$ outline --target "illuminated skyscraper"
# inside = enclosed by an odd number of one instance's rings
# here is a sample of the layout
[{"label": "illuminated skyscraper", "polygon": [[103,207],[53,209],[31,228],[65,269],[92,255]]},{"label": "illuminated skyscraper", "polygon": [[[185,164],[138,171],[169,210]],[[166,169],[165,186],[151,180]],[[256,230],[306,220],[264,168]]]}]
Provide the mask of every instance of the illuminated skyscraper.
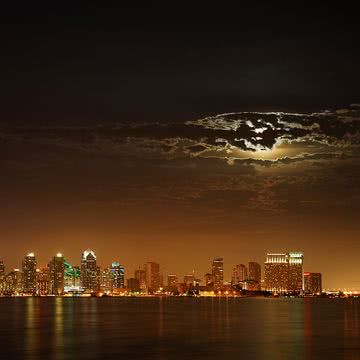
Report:
[{"label": "illuminated skyscraper", "polygon": [[81,285],[85,291],[90,292],[94,292],[98,291],[98,285],[99,281],[98,276],[98,272],[95,253],[91,250],[88,249],[83,252],[81,260],[81,273],[80,277],[81,281]]},{"label": "illuminated skyscraper", "polygon": [[142,269],[138,268],[140,269],[135,270],[135,277],[138,281],[139,279],[139,286],[141,291],[145,292],[146,290],[146,273],[144,269]]},{"label": "illuminated skyscraper", "polygon": [[50,276],[50,267],[46,267],[44,268],[37,269],[37,294],[41,296],[47,295],[51,293],[50,283],[51,285]]},{"label": "illuminated skyscraper", "polygon": [[80,285],[80,268],[77,266],[73,266],[64,259],[64,291],[67,292],[75,291],[79,291]]},{"label": "illuminated skyscraper", "polygon": [[58,253],[57,255],[53,257],[49,264],[50,274],[50,293],[53,295],[62,295],[64,292],[64,273],[65,269],[64,262],[64,258],[62,254]]},{"label": "illuminated skyscraper", "polygon": [[204,276],[204,285],[207,287],[209,287],[213,285],[213,283],[212,274],[208,273],[207,272]]},{"label": "illuminated skyscraper", "polygon": [[265,265],[265,284],[266,290],[276,292],[286,292],[288,288],[289,272],[288,254],[267,254]]},{"label": "illuminated skyscraper", "polygon": [[5,275],[5,268],[4,261],[2,260],[0,260],[0,279],[4,277]]},{"label": "illuminated skyscraper", "polygon": [[259,263],[255,262],[249,262],[248,267],[248,279],[253,282],[253,290],[261,290],[261,266]]},{"label": "illuminated skyscraper", "polygon": [[24,259],[22,263],[22,274],[23,292],[27,294],[35,294],[36,292],[37,281],[36,270],[37,265],[36,258],[34,254],[35,253],[29,253]]},{"label": "illuminated skyscraper", "polygon": [[148,293],[149,292],[156,292],[160,287],[161,282],[160,273],[160,266],[158,263],[152,262],[147,262],[145,265],[146,283]]},{"label": "illuminated skyscraper", "polygon": [[5,268],[3,260],[0,260],[0,294],[4,293],[5,283]]},{"label": "illuminated skyscraper", "polygon": [[101,270],[100,289],[104,292],[112,292],[113,290],[113,276],[111,270],[112,269],[106,268]]},{"label": "illuminated skyscraper", "polygon": [[168,288],[172,289],[176,289],[178,285],[178,279],[177,275],[173,274],[169,274],[167,277],[167,284]]},{"label": "illuminated skyscraper", "polygon": [[293,292],[300,293],[303,289],[303,253],[299,252],[289,252],[291,253],[277,254],[268,254],[265,263],[265,284],[266,290],[276,292]]},{"label": "illuminated skyscraper", "polygon": [[291,252],[288,254],[289,268],[289,278],[288,291],[295,292],[300,292],[304,289],[303,286],[303,253],[301,252]]},{"label": "illuminated skyscraper", "polygon": [[184,283],[187,288],[190,288],[194,286],[195,277],[193,272],[192,274],[188,274],[184,275]]},{"label": "illuminated skyscraper", "polygon": [[5,294],[10,295],[18,294],[22,292],[22,274],[19,269],[15,269],[9,273],[5,276],[3,291]]},{"label": "illuminated skyscraper", "polygon": [[304,272],[304,288],[305,294],[320,295],[322,292],[322,277],[321,273],[316,273]]},{"label": "illuminated skyscraper", "polygon": [[125,287],[125,267],[119,264],[121,263],[117,262],[113,262],[111,266],[111,271],[113,282],[113,288],[117,289],[121,289]]},{"label": "illuminated skyscraper", "polygon": [[238,264],[233,268],[232,281],[232,285],[238,285],[242,283],[246,280],[248,276],[247,273],[247,269],[245,265],[243,264]]},{"label": "illuminated skyscraper", "polygon": [[217,290],[221,289],[223,286],[223,258],[219,257],[218,257],[214,259],[212,263],[212,278],[214,286],[214,289]]}]

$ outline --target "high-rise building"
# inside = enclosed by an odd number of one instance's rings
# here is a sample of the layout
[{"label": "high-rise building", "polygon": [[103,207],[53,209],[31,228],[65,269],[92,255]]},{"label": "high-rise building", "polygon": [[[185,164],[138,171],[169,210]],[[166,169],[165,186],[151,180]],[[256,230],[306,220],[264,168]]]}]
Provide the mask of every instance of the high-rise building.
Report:
[{"label": "high-rise building", "polygon": [[321,273],[318,273],[304,272],[304,288],[305,294],[320,295],[322,292],[322,277]]},{"label": "high-rise building", "polygon": [[50,267],[46,267],[44,268],[37,269],[37,294],[41,296],[49,295],[51,293],[51,289],[50,284],[51,284],[50,277]]},{"label": "high-rise building", "polygon": [[36,271],[37,265],[36,258],[34,254],[35,253],[31,253],[27,254],[22,263],[22,274],[23,292],[27,294],[35,294],[36,292],[37,280]]},{"label": "high-rise building", "polygon": [[265,265],[265,284],[266,290],[276,292],[286,292],[288,288],[289,273],[288,254],[267,254]]},{"label": "high-rise building", "polygon": [[64,290],[65,292],[78,291],[80,287],[80,268],[77,266],[73,266],[64,259]]},{"label": "high-rise building", "polygon": [[127,279],[127,288],[132,292],[140,292],[140,287],[139,280],[135,278],[131,278]]},{"label": "high-rise building", "polygon": [[135,277],[138,281],[139,279],[139,286],[141,291],[145,292],[146,290],[146,273],[144,269],[142,269],[138,268],[140,269],[135,270]]},{"label": "high-rise building", "polygon": [[288,254],[289,268],[289,278],[288,291],[293,292],[299,292],[303,291],[303,253],[301,252],[291,252]]},{"label": "high-rise building", "polygon": [[219,257],[218,257],[214,259],[212,263],[212,278],[214,286],[214,289],[217,290],[221,289],[223,286],[223,258]]},{"label": "high-rise building", "polygon": [[111,269],[107,268],[101,270],[100,281],[100,287],[101,291],[106,292],[112,292],[114,287],[113,276]]},{"label": "high-rise building", "polygon": [[98,285],[99,281],[98,274],[98,270],[96,260],[96,255],[92,250],[88,249],[83,252],[81,260],[81,273],[80,277],[81,281],[81,287],[87,292],[94,292],[98,291]]},{"label": "high-rise building", "polygon": [[213,285],[213,283],[212,274],[210,273],[206,273],[204,276],[204,285],[207,287],[209,287]]},{"label": "high-rise building", "polygon": [[177,275],[173,274],[169,274],[167,277],[167,284],[168,288],[172,289],[176,289],[178,285],[178,279]]},{"label": "high-rise building", "polygon": [[238,285],[242,283],[246,280],[248,276],[247,271],[247,267],[243,264],[238,264],[233,268],[232,281],[232,285]]},{"label": "high-rise building", "polygon": [[4,261],[2,260],[0,260],[0,279],[2,279],[5,275],[5,268]]},{"label": "high-rise building", "polygon": [[299,252],[289,252],[291,253],[275,254],[267,254],[265,265],[265,284],[266,290],[276,292],[293,292],[300,293],[303,289],[303,253]]},{"label": "high-rise building", "polygon": [[53,257],[49,264],[50,276],[50,293],[53,295],[62,295],[64,292],[64,273],[65,269],[64,262],[64,258],[62,254],[58,253],[57,255]]},{"label": "high-rise building", "polygon": [[158,263],[152,262],[147,262],[145,265],[146,282],[147,290],[150,293],[158,291],[160,287],[161,283],[160,270],[160,266]]},{"label": "high-rise building", "polygon": [[0,260],[0,294],[4,293],[5,283],[5,268],[3,260]]},{"label": "high-rise building", "polygon": [[194,286],[195,277],[193,272],[192,274],[188,274],[184,275],[184,283],[186,287],[186,288],[190,288]]},{"label": "high-rise building", "polygon": [[121,263],[117,262],[113,262],[111,266],[111,270],[113,282],[113,287],[116,289],[121,289],[125,287],[125,267],[119,264]]},{"label": "high-rise building", "polygon": [[3,291],[5,294],[10,295],[18,294],[22,292],[22,274],[20,270],[19,269],[15,269],[9,273],[5,276]]},{"label": "high-rise building", "polygon": [[249,262],[248,265],[248,279],[253,282],[253,290],[257,290],[257,291],[261,290],[261,266],[259,263],[255,262]]}]

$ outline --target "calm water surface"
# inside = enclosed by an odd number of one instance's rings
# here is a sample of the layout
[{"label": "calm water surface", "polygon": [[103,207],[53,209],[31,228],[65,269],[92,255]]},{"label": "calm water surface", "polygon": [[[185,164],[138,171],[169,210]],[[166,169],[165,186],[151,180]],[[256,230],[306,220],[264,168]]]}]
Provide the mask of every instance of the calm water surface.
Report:
[{"label": "calm water surface", "polygon": [[0,298],[0,339],[1,359],[207,359],[211,358],[236,359],[360,359],[360,300],[322,299],[276,299],[206,298],[25,298]]}]

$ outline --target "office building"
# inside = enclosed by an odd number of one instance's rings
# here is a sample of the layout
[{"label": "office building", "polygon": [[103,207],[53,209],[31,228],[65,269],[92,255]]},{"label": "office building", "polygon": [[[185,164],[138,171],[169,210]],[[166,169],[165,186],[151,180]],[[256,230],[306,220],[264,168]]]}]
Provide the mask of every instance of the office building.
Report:
[{"label": "office building", "polygon": [[261,289],[261,266],[259,263],[255,262],[249,262],[248,265],[248,280],[252,281],[251,282],[251,290],[256,291],[262,290]]},{"label": "office building", "polygon": [[2,260],[0,260],[0,279],[3,279],[5,275],[5,268],[4,261]]},{"label": "office building", "polygon": [[288,288],[289,276],[289,271],[288,254],[267,254],[266,260],[264,268],[265,268],[264,279],[265,277],[265,286],[266,290],[274,292],[287,292]]},{"label": "office building", "polygon": [[288,291],[293,292],[302,292],[303,290],[303,253],[301,252],[290,252],[289,254],[288,252],[289,272],[289,276]]},{"label": "office building", "polygon": [[14,269],[14,270],[7,274],[5,277],[3,284],[3,293],[7,295],[16,295],[22,293],[22,274],[20,270],[18,269]]},{"label": "office building", "polygon": [[169,289],[173,290],[177,289],[178,283],[178,279],[177,275],[173,274],[169,274],[167,277],[167,285]]},{"label": "office building", "polygon": [[267,254],[265,265],[265,286],[266,290],[274,292],[286,292],[299,293],[303,291],[303,252],[290,252],[288,253],[276,254]]},{"label": "office building", "polygon": [[140,292],[140,284],[138,279],[134,278],[131,278],[127,279],[127,288],[128,288],[130,292],[136,293]]},{"label": "office building", "polygon": [[147,291],[150,293],[158,291],[161,285],[160,266],[158,263],[152,262],[147,262],[145,265],[146,283]]},{"label": "office building", "polygon": [[212,263],[212,278],[215,291],[216,290],[218,290],[222,288],[223,286],[223,258],[219,257],[218,257],[214,259]]},{"label": "office building", "polygon": [[125,287],[125,267],[119,264],[121,263],[117,262],[113,262],[111,266],[111,271],[113,284],[113,288],[117,289],[121,289]]},{"label": "office building", "polygon": [[0,294],[2,294],[4,293],[5,283],[4,285],[5,279],[5,268],[4,263],[1,259],[0,261]]},{"label": "office building", "polygon": [[211,287],[213,286],[213,282],[212,275],[211,273],[206,273],[204,276],[204,285],[207,287]]},{"label": "office building", "polygon": [[238,264],[233,268],[232,281],[232,285],[240,285],[246,280],[248,276],[247,271],[247,267],[243,264]]},{"label": "office building", "polygon": [[140,269],[135,270],[135,277],[139,282],[139,286],[141,291],[145,292],[146,290],[146,273],[144,269],[138,268]]},{"label": "office building", "polygon": [[64,291],[66,292],[70,292],[79,291],[80,287],[80,268],[77,266],[73,266],[64,259]]},{"label": "office building", "polygon": [[113,274],[111,269],[107,268],[101,270],[100,281],[100,290],[103,292],[107,293],[112,292],[114,287]]},{"label": "office building", "polygon": [[22,263],[22,278],[23,292],[27,294],[35,294],[36,292],[37,280],[36,271],[37,265],[36,258],[34,254],[35,253],[31,253],[27,254]]},{"label": "office building", "polygon": [[194,273],[190,274],[188,274],[184,275],[184,283],[186,288],[192,288],[194,286],[195,278]]},{"label": "office building", "polygon": [[322,294],[322,277],[321,273],[318,273],[304,272],[304,290],[305,294],[318,295]]},{"label": "office building", "polygon": [[43,268],[37,269],[37,295],[41,296],[45,296],[50,294],[51,293],[51,289],[50,284],[51,284],[50,277],[50,267],[47,267]]},{"label": "office building", "polygon": [[81,287],[87,292],[94,292],[98,291],[99,286],[98,266],[97,268],[96,255],[92,250],[88,249],[83,252],[81,260],[81,275],[80,273]]},{"label": "office building", "polygon": [[64,273],[65,269],[64,262],[64,258],[62,254],[58,253],[57,255],[53,257],[49,264],[50,274],[50,293],[53,295],[62,295],[64,292]]}]

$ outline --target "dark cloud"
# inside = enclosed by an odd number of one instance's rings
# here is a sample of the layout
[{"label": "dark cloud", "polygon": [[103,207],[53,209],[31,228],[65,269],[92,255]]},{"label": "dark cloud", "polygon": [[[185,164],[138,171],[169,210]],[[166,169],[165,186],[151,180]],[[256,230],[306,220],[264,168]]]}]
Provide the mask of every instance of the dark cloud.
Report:
[{"label": "dark cloud", "polygon": [[360,120],[359,113],[354,110],[346,110],[347,112],[308,114],[270,113],[239,113],[223,114],[198,120],[175,124],[154,123],[150,124],[134,124],[85,128],[2,128],[1,137],[3,141],[24,141],[45,143],[67,147],[72,147],[88,151],[123,152],[128,147],[132,147],[137,151],[153,151],[161,150],[165,153],[172,153],[178,150],[196,155],[200,155],[209,150],[232,152],[236,150],[247,152],[258,152],[271,150],[281,143],[298,143],[305,142],[340,147],[358,146],[360,142]]}]

